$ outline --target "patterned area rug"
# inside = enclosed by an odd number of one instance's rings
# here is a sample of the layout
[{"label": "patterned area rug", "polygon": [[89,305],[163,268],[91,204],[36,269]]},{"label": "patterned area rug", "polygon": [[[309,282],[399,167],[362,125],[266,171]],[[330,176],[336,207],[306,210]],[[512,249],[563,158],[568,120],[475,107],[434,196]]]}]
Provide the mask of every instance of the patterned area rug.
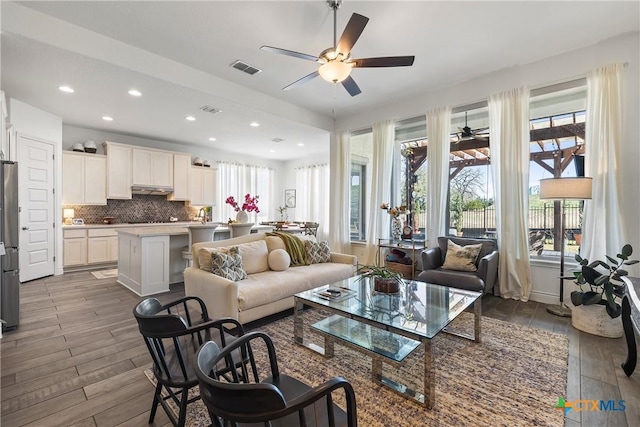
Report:
[{"label": "patterned area rug", "polygon": [[118,270],[116,269],[109,269],[107,270],[103,270],[91,272],[92,275],[98,279],[115,278],[118,276]]},{"label": "patterned area rug", "polygon": [[[353,384],[356,394],[359,425],[370,427],[407,426],[564,426],[563,411],[554,408],[559,396],[566,396],[568,352],[568,339],[562,335],[483,317],[482,322],[482,342],[479,344],[444,333],[439,334],[432,343],[436,369],[435,377],[436,403],[433,409],[429,410],[371,381],[371,358],[336,343],[334,359],[327,359],[305,348],[293,344],[293,318],[288,317],[261,328],[275,342],[280,371],[316,386],[334,376],[342,376]],[[404,367],[398,369],[386,364],[382,367],[386,376],[400,375],[406,385],[411,379],[418,385],[422,380],[422,346],[405,359]],[[209,426],[208,414],[202,400],[188,406],[187,426]],[[305,338],[311,337],[314,342],[323,343],[319,337],[310,332],[309,324],[322,318],[322,313],[308,309],[305,313]],[[449,326],[461,330],[472,331],[473,319],[471,313],[464,313]],[[144,373],[155,384],[151,369]],[[337,403],[344,407],[344,403],[337,399]]]}]

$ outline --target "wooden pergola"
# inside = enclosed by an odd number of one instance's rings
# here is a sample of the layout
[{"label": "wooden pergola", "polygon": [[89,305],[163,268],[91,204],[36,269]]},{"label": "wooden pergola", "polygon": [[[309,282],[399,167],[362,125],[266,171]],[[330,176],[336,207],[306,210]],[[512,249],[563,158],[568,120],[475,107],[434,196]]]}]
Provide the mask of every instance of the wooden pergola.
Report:
[{"label": "wooden pergola", "polygon": [[[531,152],[530,159],[552,174],[554,178],[559,178],[574,158],[574,156],[584,154],[585,123],[573,123],[554,126],[550,117],[550,127],[530,130],[530,144],[536,144],[538,149]],[[452,137],[450,148],[450,181],[466,167],[486,165],[490,163],[490,145],[488,129],[475,131],[473,138],[460,138],[457,134]],[[412,194],[417,177],[417,172],[426,160],[427,156],[428,145],[413,144],[408,143],[405,154],[407,173],[412,179],[407,179],[407,195]],[[559,236],[560,232],[561,205],[559,201],[554,201],[554,235]],[[562,147],[561,140],[573,139],[573,145]],[[554,250],[560,250],[561,239],[555,238],[554,243]],[[413,213],[412,198],[408,197],[408,209]],[[546,161],[553,160],[552,166]]]}]

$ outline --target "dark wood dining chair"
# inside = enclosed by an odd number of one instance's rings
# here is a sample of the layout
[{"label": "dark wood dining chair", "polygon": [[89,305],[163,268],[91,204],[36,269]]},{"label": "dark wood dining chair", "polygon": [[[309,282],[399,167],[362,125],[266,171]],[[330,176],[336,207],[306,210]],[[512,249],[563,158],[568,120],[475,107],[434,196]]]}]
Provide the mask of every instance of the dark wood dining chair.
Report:
[{"label": "dark wood dining chair", "polygon": [[[137,304],[133,311],[143,337],[153,361],[153,370],[157,383],[149,420],[149,424],[153,422],[158,404],[162,406],[174,426],[181,427],[185,425],[187,405],[199,399],[199,395],[188,398],[189,391],[199,383],[194,370],[195,358],[198,349],[204,342],[215,342],[223,348],[245,333],[240,323],[230,318],[211,320],[204,302],[200,298],[188,296],[163,305],[155,298],[147,298]],[[177,420],[168,404],[169,399],[173,400],[179,408]],[[233,369],[225,367],[221,372],[225,373]],[[178,394],[174,389],[181,389]]]},{"label": "dark wood dining chair", "polygon": [[[214,427],[257,425],[275,427],[292,426],[336,426],[357,427],[357,418],[355,393],[352,386],[346,379],[339,377],[332,378],[320,385],[312,387],[292,377],[280,373],[274,346],[269,336],[261,332],[253,332],[245,335],[222,349],[214,342],[208,342],[200,348],[196,361],[196,374],[199,380],[201,396],[209,412]],[[243,369],[234,370],[225,375],[221,375],[220,366],[238,365],[238,357],[247,357],[248,363],[242,365]],[[255,351],[262,351],[265,347],[268,358],[263,363],[269,362],[268,368],[260,369],[254,355]],[[339,389],[344,392],[346,403],[346,412],[332,402],[334,393],[340,393]]]}]

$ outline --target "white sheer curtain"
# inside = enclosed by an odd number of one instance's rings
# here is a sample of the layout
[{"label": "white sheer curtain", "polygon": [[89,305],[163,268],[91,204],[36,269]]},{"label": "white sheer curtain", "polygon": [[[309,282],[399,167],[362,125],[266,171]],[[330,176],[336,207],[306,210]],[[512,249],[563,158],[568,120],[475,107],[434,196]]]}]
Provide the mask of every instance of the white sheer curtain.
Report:
[{"label": "white sheer curtain", "polygon": [[445,234],[447,230],[447,193],[449,178],[450,136],[451,120],[451,107],[442,107],[430,111],[426,113],[428,145],[427,166],[427,201],[427,221],[426,229],[427,247],[437,246],[437,237]]},{"label": "white sheer curtain", "polygon": [[498,244],[500,252],[499,263],[499,280],[501,297],[528,301],[532,284],[528,242],[528,211],[529,153],[530,138],[529,131],[529,88],[523,87],[502,92],[490,96],[488,102],[489,111],[491,151],[495,197]]},{"label": "white sheer curtain", "polygon": [[325,164],[319,165],[312,165],[296,169],[296,220],[318,222],[319,226],[316,237],[319,241],[327,240],[327,235],[329,216],[329,165]]},{"label": "white sheer curtain", "polygon": [[390,233],[390,218],[386,211],[379,208],[382,203],[390,201],[391,192],[390,187],[394,149],[394,140],[395,130],[393,121],[389,120],[373,124],[373,146],[372,169],[373,173],[370,196],[368,201],[367,244],[365,255],[365,263],[370,265],[375,263],[378,238],[383,237],[388,237]]},{"label": "white sheer curtain", "polygon": [[227,222],[229,218],[235,219],[236,213],[232,207],[224,202],[231,195],[240,206],[244,202],[244,197],[248,192],[252,196],[259,195],[258,207],[261,213],[248,213],[250,222],[257,222],[268,220],[275,208],[273,201],[273,170],[267,167],[224,162],[217,162],[218,167],[216,189],[216,207],[213,215],[218,221]]},{"label": "white sheer curtain", "polygon": [[332,196],[328,204],[330,209],[328,227],[327,233],[330,247],[333,251],[343,253],[349,253],[350,237],[349,219],[350,215],[350,173],[351,169],[350,148],[349,140],[350,136],[350,132],[340,132],[335,135],[335,139],[332,141],[330,153],[330,193]]},{"label": "white sheer curtain", "polygon": [[619,201],[622,178],[619,165],[622,151],[622,137],[623,65],[613,64],[591,71],[587,76],[587,87],[585,175],[592,177],[592,200],[585,201],[583,224],[583,238],[580,250],[582,256],[590,260],[605,259],[606,253],[614,256],[619,252],[623,244],[624,231],[622,227],[621,211]]}]

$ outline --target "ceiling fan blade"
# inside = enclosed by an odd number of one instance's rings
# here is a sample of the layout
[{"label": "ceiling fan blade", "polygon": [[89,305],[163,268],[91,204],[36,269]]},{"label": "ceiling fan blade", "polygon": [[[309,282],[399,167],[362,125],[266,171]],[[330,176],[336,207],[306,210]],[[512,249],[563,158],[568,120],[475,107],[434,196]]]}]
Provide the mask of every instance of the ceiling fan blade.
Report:
[{"label": "ceiling fan blade", "polygon": [[343,86],[352,97],[357,95],[361,93],[361,91],[359,87],[351,76],[348,76],[346,79],[341,82]]},{"label": "ceiling fan blade", "polygon": [[368,22],[369,18],[359,14],[353,13],[343,32],[343,33],[336,47],[336,51],[346,57],[360,36]]},{"label": "ceiling fan blade", "polygon": [[283,88],[282,90],[290,90],[305,83],[310,80],[319,76],[319,72],[317,70],[303,77]]},{"label": "ceiling fan blade", "polygon": [[289,50],[270,46],[263,45],[260,49],[266,51],[285,55],[300,59],[316,62],[318,61],[318,57],[316,56]]},{"label": "ceiling fan blade", "polygon": [[413,56],[395,56],[393,57],[363,58],[359,59],[354,59],[348,62],[352,63],[354,68],[377,67],[392,67],[409,66],[413,65],[415,57]]}]

